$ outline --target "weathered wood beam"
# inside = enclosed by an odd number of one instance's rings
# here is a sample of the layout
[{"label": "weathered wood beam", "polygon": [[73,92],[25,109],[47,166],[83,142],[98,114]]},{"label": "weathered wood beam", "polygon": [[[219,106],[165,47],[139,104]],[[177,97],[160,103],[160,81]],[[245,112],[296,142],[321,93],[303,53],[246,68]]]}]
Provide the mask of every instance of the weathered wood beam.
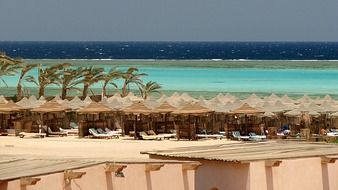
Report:
[{"label": "weathered wood beam", "polygon": [[321,157],[321,164],[324,164],[335,163],[338,158],[333,158],[327,157],[323,156],[325,157]]},{"label": "weathered wood beam", "polygon": [[39,181],[42,179],[40,178],[26,177],[22,178],[20,180],[20,185],[23,186],[34,185]]},{"label": "weathered wood beam", "polygon": [[65,170],[64,172],[64,176],[65,184],[69,184],[72,182],[70,181],[74,179],[78,179],[81,178],[84,174],[85,176],[86,172],[74,172],[70,170]]},{"label": "weathered wood beam", "polygon": [[182,164],[182,169],[183,171],[190,170],[195,170],[203,164],[200,163],[186,163]]},{"label": "weathered wood beam", "polygon": [[163,164],[146,164],[145,167],[145,171],[148,172],[161,170],[159,169],[161,168],[165,165]]},{"label": "weathered wood beam", "polygon": [[265,162],[265,167],[276,167],[281,166],[279,165],[283,162],[279,160],[268,160],[266,161]]},{"label": "weathered wood beam", "polygon": [[127,167],[127,165],[117,164],[107,163],[105,167],[105,172],[111,172],[109,173],[113,172],[117,173],[122,172],[123,169]]}]

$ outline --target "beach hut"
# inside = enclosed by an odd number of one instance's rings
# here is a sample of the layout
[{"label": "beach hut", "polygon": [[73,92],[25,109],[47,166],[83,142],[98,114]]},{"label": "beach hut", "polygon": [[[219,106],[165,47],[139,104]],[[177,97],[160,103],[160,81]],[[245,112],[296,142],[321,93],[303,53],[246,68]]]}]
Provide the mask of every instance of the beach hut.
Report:
[{"label": "beach hut", "polygon": [[[238,126],[239,124],[239,129],[242,131],[241,123],[245,124],[244,125],[244,131],[247,135],[248,131],[249,126],[253,132],[254,131],[258,133],[260,133],[260,130],[258,125],[257,122],[255,122],[258,117],[257,116],[261,115],[265,112],[263,110],[255,108],[251,106],[247,103],[244,103],[238,108],[231,111],[230,114],[234,116],[234,118],[236,118]],[[250,123],[249,121],[249,117],[253,119],[250,119]],[[243,121],[239,123],[238,122],[238,121]]]},{"label": "beach hut", "polygon": [[[13,119],[12,121],[11,114],[13,113],[20,112],[23,108],[19,106],[11,101],[4,101],[4,99],[0,100],[0,134],[7,134],[7,131],[5,131],[6,128],[10,128],[10,126],[8,125],[12,124]],[[14,124],[15,126],[15,123]]]},{"label": "beach hut", "polygon": [[[53,130],[59,130],[59,127],[65,127],[69,126],[69,122],[67,118],[65,116],[64,112],[69,111],[70,111],[70,109],[63,105],[59,103],[55,100],[51,100],[43,104],[38,107],[31,110],[31,112],[39,113],[40,115],[40,125],[46,124],[48,128],[49,126],[53,132]],[[48,136],[48,129],[46,135]]]},{"label": "beach hut", "polygon": [[[159,113],[161,121],[156,120],[154,125],[156,126],[156,133],[160,132],[160,131],[164,133],[170,133],[174,128],[175,130],[173,117],[171,117],[170,113],[176,110],[177,110],[177,108],[171,105],[168,101],[164,101],[164,102],[154,109],[156,113]],[[159,118],[155,118],[153,119],[157,119]]]},{"label": "beach hut", "polygon": [[[150,108],[146,106],[145,106],[143,102],[134,102],[134,103],[127,107],[122,109],[123,113],[128,117],[128,116],[133,115],[133,120],[131,120],[125,121],[124,130],[129,132],[130,133],[128,134],[133,133],[135,139],[136,139],[140,138],[138,132],[144,131],[148,130],[152,128],[151,123],[151,114],[156,113],[157,113],[156,110]],[[131,130],[131,124],[134,131],[132,133]]]},{"label": "beach hut", "polygon": [[[105,105],[101,102],[98,103],[94,101],[93,100],[90,104],[84,107],[77,110],[76,112],[81,115],[86,116],[90,115],[96,118],[97,119],[90,119],[87,117],[84,119],[79,119],[79,137],[83,137],[89,135],[89,128],[100,128],[104,130],[106,128],[110,128],[110,119],[102,116],[102,114],[107,114],[113,111],[112,109]],[[101,115],[102,117],[99,116]]]},{"label": "beach hut", "polygon": [[[176,127],[176,135],[178,139],[183,138],[192,139],[192,140],[196,139],[196,132],[198,128],[199,123],[201,128],[206,128],[206,123],[200,119],[204,116],[210,117],[214,111],[208,108],[206,108],[197,103],[190,103],[183,106],[179,109],[175,110],[172,114],[177,116],[181,119],[179,121],[175,121]],[[188,122],[184,121],[187,117]],[[214,123],[214,119],[212,116],[213,121]]]}]

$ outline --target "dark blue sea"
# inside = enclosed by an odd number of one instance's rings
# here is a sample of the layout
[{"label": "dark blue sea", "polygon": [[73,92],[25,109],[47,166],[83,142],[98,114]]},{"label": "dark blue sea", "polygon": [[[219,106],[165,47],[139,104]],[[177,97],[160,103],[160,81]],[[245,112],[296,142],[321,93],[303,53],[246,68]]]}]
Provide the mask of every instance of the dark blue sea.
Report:
[{"label": "dark blue sea", "polygon": [[212,59],[231,60],[322,60],[338,60],[338,42],[0,42],[0,51],[4,52],[13,57],[20,57],[26,59],[146,59],[169,60],[208,60]]}]

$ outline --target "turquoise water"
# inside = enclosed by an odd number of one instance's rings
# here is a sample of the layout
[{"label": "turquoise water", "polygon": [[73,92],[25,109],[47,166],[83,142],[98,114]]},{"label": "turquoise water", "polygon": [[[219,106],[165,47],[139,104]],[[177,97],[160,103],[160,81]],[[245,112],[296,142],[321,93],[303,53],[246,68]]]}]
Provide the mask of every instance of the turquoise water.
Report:
[{"label": "turquoise water", "polygon": [[[108,70],[112,67],[117,66],[120,70],[125,70],[128,66],[135,65],[142,71],[150,75],[144,78],[145,81],[156,81],[162,85],[164,91],[201,91],[213,93],[218,92],[245,93],[256,93],[299,94],[308,94],[323,95],[325,94],[338,95],[338,62],[332,61],[305,62],[279,61],[267,62],[269,61],[223,61],[219,62],[215,61],[128,61],[118,61],[108,60],[104,61],[94,60],[27,60],[27,62],[43,63],[47,65],[55,63],[68,62],[80,65],[97,65]],[[4,78],[10,87],[16,87],[17,76]],[[102,84],[96,84],[93,88],[100,88]],[[27,88],[35,86],[30,84],[26,84]],[[37,75],[37,71],[34,71],[30,74]],[[0,89],[6,91],[5,87]],[[322,68],[317,66],[322,64]]]}]

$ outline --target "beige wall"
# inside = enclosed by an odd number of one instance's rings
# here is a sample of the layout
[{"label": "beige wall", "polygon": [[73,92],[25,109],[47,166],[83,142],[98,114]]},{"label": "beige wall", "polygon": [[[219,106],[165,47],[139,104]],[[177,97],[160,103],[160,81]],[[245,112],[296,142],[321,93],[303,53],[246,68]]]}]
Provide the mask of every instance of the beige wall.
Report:
[{"label": "beige wall", "polygon": [[82,171],[87,172],[82,178],[73,180],[70,186],[65,186],[63,173],[60,173],[43,176],[38,176],[42,179],[35,185],[20,189],[20,181],[16,180],[0,185],[0,190],[63,190],[61,189],[70,190],[130,190],[134,189],[141,190],[194,190],[195,188],[194,175],[195,177],[194,171],[182,172],[182,164],[165,164],[159,171],[145,172],[145,164],[128,164],[126,168],[123,171],[125,177],[115,177],[114,173],[108,174],[106,175],[103,164],[83,169],[75,170],[73,171]]},{"label": "beige wall", "polygon": [[212,187],[216,187],[221,190],[330,190],[338,190],[338,161],[335,163],[321,164],[321,158],[307,158],[305,159],[301,159],[283,160],[281,164],[277,167],[266,167],[264,161],[252,162],[249,164],[240,164],[211,161],[199,161],[203,164],[196,172],[196,190],[204,190],[209,189]]}]

